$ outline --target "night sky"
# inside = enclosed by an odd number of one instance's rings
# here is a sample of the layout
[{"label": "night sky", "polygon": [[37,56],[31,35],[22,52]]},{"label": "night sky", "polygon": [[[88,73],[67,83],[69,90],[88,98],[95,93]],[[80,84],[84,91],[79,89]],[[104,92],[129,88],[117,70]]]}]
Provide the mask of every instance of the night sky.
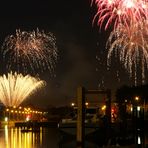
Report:
[{"label": "night sky", "polygon": [[43,73],[37,72],[39,73],[39,77],[47,82],[46,88],[29,99],[27,101],[33,104],[44,106],[51,105],[63,105],[69,103],[72,99],[76,97],[76,88],[79,86],[83,86],[88,89],[107,88],[111,89],[114,91],[120,86],[125,85],[123,84],[131,85],[132,83],[127,74],[120,64],[118,60],[114,59],[112,65],[108,71],[106,64],[107,51],[105,48],[105,44],[107,39],[110,32],[110,29],[106,31],[100,31],[96,24],[92,25],[92,21],[95,14],[95,6],[90,7],[91,0],[64,0],[60,1],[50,0],[32,0],[8,1],[8,0],[2,3],[1,1],[0,16],[1,20],[0,25],[0,43],[2,44],[6,36],[10,34],[14,34],[16,29],[19,29],[29,31],[35,30],[37,28],[42,29],[48,32],[52,32],[56,38],[58,50],[58,60],[55,69],[54,73],[51,74],[48,70]]}]

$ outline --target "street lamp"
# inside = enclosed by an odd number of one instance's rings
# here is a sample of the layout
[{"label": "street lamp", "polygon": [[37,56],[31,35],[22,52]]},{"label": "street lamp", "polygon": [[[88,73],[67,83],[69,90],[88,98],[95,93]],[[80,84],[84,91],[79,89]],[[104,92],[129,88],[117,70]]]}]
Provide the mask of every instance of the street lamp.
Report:
[{"label": "street lamp", "polygon": [[139,118],[140,116],[140,106],[136,103],[138,103],[140,99],[139,96],[135,96],[136,106],[135,105],[136,109],[136,113],[137,112],[136,116]]},{"label": "street lamp", "polygon": [[106,105],[103,105],[101,109],[104,110],[106,109]]},{"label": "street lamp", "polygon": [[139,101],[139,97],[137,95],[135,98],[136,101]]},{"label": "street lamp", "polygon": [[87,106],[90,104],[87,102],[84,104]]},{"label": "street lamp", "polygon": [[75,105],[75,103],[71,103],[71,106],[74,107]]}]

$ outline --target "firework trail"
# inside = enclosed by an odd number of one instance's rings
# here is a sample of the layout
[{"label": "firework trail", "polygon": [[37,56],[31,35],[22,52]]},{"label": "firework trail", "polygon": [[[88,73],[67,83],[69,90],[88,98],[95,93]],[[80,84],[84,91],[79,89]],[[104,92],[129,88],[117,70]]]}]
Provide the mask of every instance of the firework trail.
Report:
[{"label": "firework trail", "polygon": [[143,19],[143,18],[147,19],[148,15],[148,2],[145,0],[92,0],[92,4],[94,2],[97,7],[97,12],[94,18],[93,23],[97,20],[97,23],[100,28],[102,28],[102,25],[105,29],[106,30],[112,23],[114,27],[114,29],[121,23],[127,26],[128,28],[130,20],[133,19],[135,20],[135,22]]},{"label": "firework trail", "polygon": [[108,64],[112,63],[111,62],[111,58],[113,53],[117,56],[119,55],[119,60],[123,63],[125,68],[127,69],[130,74],[131,77],[134,72],[135,78],[135,84],[136,82],[137,77],[136,75],[137,69],[137,65],[139,65],[141,66],[142,76],[142,82],[144,82],[145,74],[145,67],[148,68],[148,25],[148,21],[146,20],[139,22],[136,23],[131,21],[131,24],[127,30],[127,27],[125,25],[121,24],[114,30],[111,33],[108,39],[107,44],[107,48],[109,48],[108,55]]},{"label": "firework trail", "polygon": [[32,94],[36,92],[39,89],[45,86],[45,82],[30,76],[30,75],[23,76],[22,74],[18,74],[16,73],[12,74],[12,72],[7,74],[9,75],[7,77],[6,75],[0,76],[0,99],[3,104],[7,107],[11,107],[15,106],[17,107],[27,98]]},{"label": "firework trail", "polygon": [[39,70],[43,71],[47,69],[51,71],[54,69],[55,64],[57,60],[57,53],[56,40],[52,33],[46,33],[43,31],[39,31],[39,29],[38,29],[35,31],[30,32],[24,31],[22,31],[18,29],[15,35],[10,35],[6,37],[4,42],[2,46],[2,52],[4,60],[8,68],[9,69],[15,71],[17,68],[17,71],[22,71],[26,73],[31,69],[31,70],[36,71],[39,69]]}]

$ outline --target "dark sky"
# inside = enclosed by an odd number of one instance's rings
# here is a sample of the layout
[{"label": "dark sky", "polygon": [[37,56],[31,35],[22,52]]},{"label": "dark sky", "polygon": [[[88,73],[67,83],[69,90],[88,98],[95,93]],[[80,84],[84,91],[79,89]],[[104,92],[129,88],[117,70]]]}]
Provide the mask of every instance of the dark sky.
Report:
[{"label": "dark sky", "polygon": [[52,77],[48,70],[40,74],[40,78],[46,81],[47,85],[44,91],[40,92],[30,99],[28,99],[28,102],[32,103],[34,102],[39,105],[45,106],[46,105],[53,104],[62,105],[70,102],[72,98],[76,98],[76,88],[79,86],[84,86],[89,89],[106,88],[110,88],[114,90],[118,87],[124,84],[128,84],[129,82],[127,74],[123,70],[123,69],[116,59],[111,68],[107,71],[106,60],[106,54],[105,43],[110,31],[99,31],[99,29],[96,25],[92,26],[92,20],[94,16],[95,12],[95,7],[90,7],[91,0],[32,0],[8,1],[8,0],[0,4],[0,16],[1,20],[0,25],[0,38],[1,44],[6,36],[10,34],[14,34],[16,29],[26,30],[31,31],[37,28],[42,29],[48,32],[52,32],[56,36],[59,57],[58,58],[57,65],[53,75],[52,73]]}]

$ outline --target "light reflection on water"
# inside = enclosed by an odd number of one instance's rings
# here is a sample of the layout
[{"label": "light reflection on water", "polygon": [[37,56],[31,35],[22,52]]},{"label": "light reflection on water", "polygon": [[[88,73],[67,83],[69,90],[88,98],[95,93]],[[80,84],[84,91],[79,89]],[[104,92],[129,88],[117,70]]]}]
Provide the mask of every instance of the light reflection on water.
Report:
[{"label": "light reflection on water", "polygon": [[[5,127],[0,129],[0,148],[59,148],[59,136],[58,129],[54,128],[40,128],[40,132],[21,132],[21,129],[19,128],[8,128],[7,124]],[[69,142],[61,145],[62,147],[67,148],[76,148],[76,142],[74,141]],[[87,143],[86,145],[87,147],[85,148],[98,148],[98,146],[93,144],[94,143]],[[146,139],[145,144],[148,144],[148,136],[147,134],[145,141]]]},{"label": "light reflection on water", "polygon": [[58,135],[56,129],[52,129],[40,128],[40,132],[21,132],[21,128],[8,128],[8,127],[6,124],[5,127],[0,129],[0,148],[51,148],[58,148]]}]

